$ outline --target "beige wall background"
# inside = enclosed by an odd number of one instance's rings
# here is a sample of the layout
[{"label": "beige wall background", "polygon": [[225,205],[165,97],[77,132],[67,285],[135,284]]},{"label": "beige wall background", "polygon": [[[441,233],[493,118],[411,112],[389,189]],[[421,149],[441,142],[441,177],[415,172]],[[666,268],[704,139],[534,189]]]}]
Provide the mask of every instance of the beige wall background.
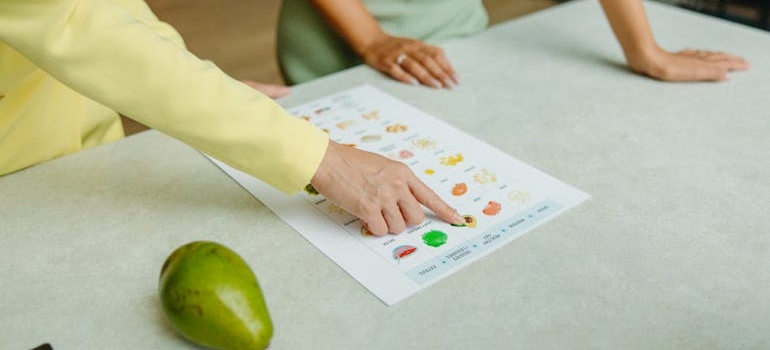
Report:
[{"label": "beige wall background", "polygon": [[[237,79],[248,79],[271,83],[282,83],[275,55],[275,28],[281,0],[148,0],[149,5],[160,19],[169,23],[177,29],[185,40],[189,50],[198,56],[212,61],[227,73]],[[492,24],[504,21],[555,5],[560,2],[555,0],[483,0]],[[125,117],[124,124],[127,134],[133,134],[147,128]]]}]

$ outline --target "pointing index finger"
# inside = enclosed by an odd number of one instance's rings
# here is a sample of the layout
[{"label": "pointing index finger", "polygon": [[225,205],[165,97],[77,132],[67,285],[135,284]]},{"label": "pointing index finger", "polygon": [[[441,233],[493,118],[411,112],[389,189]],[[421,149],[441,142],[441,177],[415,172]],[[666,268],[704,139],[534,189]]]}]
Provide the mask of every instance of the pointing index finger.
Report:
[{"label": "pointing index finger", "polygon": [[437,194],[421,181],[414,177],[409,183],[410,189],[417,201],[435,213],[438,217],[447,222],[453,224],[460,224],[465,222],[464,218],[452,207],[440,198]]}]

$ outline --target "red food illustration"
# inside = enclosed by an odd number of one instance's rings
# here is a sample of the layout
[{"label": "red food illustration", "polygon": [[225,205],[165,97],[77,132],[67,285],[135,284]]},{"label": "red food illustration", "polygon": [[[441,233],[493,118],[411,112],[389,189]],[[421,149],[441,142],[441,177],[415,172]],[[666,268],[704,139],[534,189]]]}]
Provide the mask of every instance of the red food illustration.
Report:
[{"label": "red food illustration", "polygon": [[410,255],[416,251],[417,249],[418,248],[410,245],[403,245],[398,247],[393,250],[393,258],[397,260],[400,260]]}]

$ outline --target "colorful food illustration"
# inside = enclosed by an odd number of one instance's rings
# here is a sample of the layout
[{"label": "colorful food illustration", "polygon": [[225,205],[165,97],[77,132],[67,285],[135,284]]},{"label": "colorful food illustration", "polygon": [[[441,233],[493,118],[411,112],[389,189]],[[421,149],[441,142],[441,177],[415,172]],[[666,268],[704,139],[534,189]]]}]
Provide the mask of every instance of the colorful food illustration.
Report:
[{"label": "colorful food illustration", "polygon": [[304,188],[304,189],[308,194],[313,195],[318,195],[319,193],[312,185],[312,184],[308,183]]},{"label": "colorful food illustration", "polygon": [[360,230],[361,235],[365,237],[370,237],[375,235],[365,226],[362,226]]},{"label": "colorful food illustration", "polygon": [[327,210],[329,214],[335,214],[342,215],[347,214],[347,211],[346,211],[337,205],[332,203],[328,206]]},{"label": "colorful food illustration", "polygon": [[492,173],[487,169],[482,169],[480,172],[473,175],[474,181],[480,184],[484,185],[484,184],[497,182],[497,175],[493,173]]},{"label": "colorful food illustration", "polygon": [[397,123],[397,124],[390,125],[386,127],[386,132],[393,133],[405,132],[409,129],[406,125]]},{"label": "colorful food illustration", "polygon": [[461,154],[459,153],[453,156],[441,157],[440,162],[443,165],[450,166],[454,166],[463,161],[465,157]]},{"label": "colorful food illustration", "polygon": [[424,172],[426,175],[431,175],[435,174],[435,170],[433,169],[425,169]]},{"label": "colorful food illustration", "polygon": [[431,150],[436,148],[437,142],[431,139],[426,138],[422,138],[420,139],[416,139],[411,142],[412,146],[417,149],[424,150]]},{"label": "colorful food illustration", "polygon": [[369,134],[370,135],[365,135],[361,137],[361,142],[365,143],[376,142],[381,140],[383,136],[379,135]]},{"label": "colorful food illustration", "polygon": [[363,118],[367,120],[379,120],[380,118],[380,112],[378,111],[370,111],[372,112],[367,112],[361,115],[361,118]]},{"label": "colorful food illustration", "polygon": [[305,116],[301,116],[301,118],[307,121],[310,121],[311,117],[307,115],[303,115]]},{"label": "colorful food illustration", "polygon": [[451,224],[451,226],[460,227],[467,227],[474,228],[478,225],[477,224],[476,218],[471,215],[464,215],[465,223],[461,224]]},{"label": "colorful food illustration", "polygon": [[501,204],[495,201],[489,201],[485,208],[481,211],[486,215],[493,216],[498,214],[501,210],[502,207]]},{"label": "colorful food illustration", "polygon": [[432,230],[427,232],[422,235],[423,242],[427,245],[433,247],[438,247],[446,243],[448,237],[446,233],[436,230]]},{"label": "colorful food illustration", "polygon": [[338,129],[343,130],[347,129],[347,128],[356,124],[355,121],[351,120],[347,120],[340,122],[335,125]]},{"label": "colorful food illustration", "polygon": [[451,191],[452,195],[457,196],[461,196],[467,192],[468,190],[467,185],[464,183],[459,183],[454,185]]},{"label": "colorful food illustration", "polygon": [[407,159],[413,157],[414,155],[411,151],[407,150],[401,150],[399,153],[399,157],[402,159]]},{"label": "colorful food illustration", "polygon": [[379,113],[377,110],[374,110],[363,114],[362,115],[361,117],[366,120],[380,120]]},{"label": "colorful food illustration", "polygon": [[527,202],[531,199],[531,195],[528,193],[523,191],[517,190],[514,191],[508,194],[508,199],[515,202],[519,202],[523,204]]},{"label": "colorful food illustration", "polygon": [[393,258],[396,260],[400,260],[412,254],[417,251],[417,247],[409,245],[403,245],[396,247],[393,251]]}]

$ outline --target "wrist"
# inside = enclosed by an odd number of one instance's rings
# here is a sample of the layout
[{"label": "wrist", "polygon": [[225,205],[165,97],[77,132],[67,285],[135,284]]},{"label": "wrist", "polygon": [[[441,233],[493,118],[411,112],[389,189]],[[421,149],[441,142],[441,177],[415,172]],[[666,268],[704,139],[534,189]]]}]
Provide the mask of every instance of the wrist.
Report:
[{"label": "wrist", "polygon": [[666,52],[654,43],[652,43],[647,45],[636,47],[626,50],[625,54],[628,66],[634,72],[646,75],[654,75],[662,69],[662,61]]},{"label": "wrist", "polygon": [[382,30],[378,29],[378,30],[372,32],[365,35],[361,35],[360,38],[355,39],[350,41],[352,50],[360,57],[364,57],[365,53],[371,51],[373,47],[387,39],[388,35]]}]

